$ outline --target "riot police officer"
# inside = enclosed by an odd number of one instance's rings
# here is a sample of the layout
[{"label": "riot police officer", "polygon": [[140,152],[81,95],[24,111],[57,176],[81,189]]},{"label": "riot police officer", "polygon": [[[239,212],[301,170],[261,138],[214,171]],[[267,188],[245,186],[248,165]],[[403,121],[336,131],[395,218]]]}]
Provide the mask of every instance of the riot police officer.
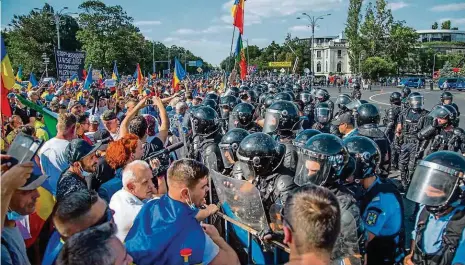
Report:
[{"label": "riot police officer", "polygon": [[283,161],[285,153],[285,147],[277,142],[269,134],[257,132],[249,135],[242,140],[237,151],[237,156],[238,160],[237,164],[242,166],[242,170],[246,171],[252,179],[252,182],[260,192],[264,207],[265,207],[265,212],[269,212],[270,207],[277,202],[280,203],[285,202],[290,191],[296,187],[293,180],[293,172],[283,166]]},{"label": "riot police officer", "polygon": [[358,99],[358,101],[361,97],[361,87],[359,83],[357,81],[356,84],[355,82],[353,86],[352,97],[354,99]]},{"label": "riot police officer", "polygon": [[242,102],[236,105],[230,114],[229,119],[229,129],[237,128],[241,128],[246,130],[250,132],[258,132],[262,130],[262,129],[254,120],[255,107],[251,104]]},{"label": "riot police officer", "polygon": [[228,130],[229,121],[229,117],[231,112],[238,103],[238,99],[235,97],[231,95],[227,95],[220,98],[220,104],[219,102],[221,120],[222,134],[225,134]]},{"label": "riot police officer", "polygon": [[235,87],[231,87],[226,91],[225,95],[231,95],[237,97],[235,98],[239,97],[240,92],[239,88]]},{"label": "riot police officer", "polygon": [[396,137],[400,138],[401,148],[399,158],[399,165],[401,173],[401,178],[404,189],[406,189],[410,181],[416,162],[418,158],[417,153],[419,147],[419,141],[417,137],[418,132],[424,127],[425,122],[427,119],[428,111],[423,108],[423,96],[417,92],[413,92],[409,96],[408,108],[403,111],[399,117],[399,118],[396,130]]},{"label": "riot police officer", "polygon": [[426,150],[425,154],[429,154],[441,150],[447,150],[456,152],[465,153],[465,147],[463,141],[462,143],[463,130],[454,126],[457,115],[456,109],[451,105],[439,105],[432,113],[434,116],[432,124],[426,125],[418,134],[418,138],[422,141],[418,156],[422,158],[422,153],[429,144],[429,150]]},{"label": "riot police officer", "polygon": [[279,93],[274,96],[274,100],[277,101],[285,100],[288,101],[293,101],[293,99],[291,95],[287,92],[281,92]]},{"label": "riot police officer", "polygon": [[392,157],[392,165],[397,171],[398,167],[398,159],[400,150],[400,146],[397,139],[395,137],[395,131],[398,119],[401,112],[401,99],[402,95],[398,92],[393,92],[390,96],[390,107],[385,110],[385,115],[382,123],[386,126],[385,133],[391,143]]},{"label": "riot police officer", "polygon": [[322,133],[312,137],[303,145],[298,148],[299,157],[297,171],[294,180],[298,186],[302,186],[311,183],[329,188],[336,196],[340,205],[341,211],[341,227],[344,227],[341,232],[331,257],[331,264],[340,264],[343,259],[348,258],[351,264],[361,264],[361,260],[355,256],[359,253],[359,239],[362,235],[363,227],[360,218],[360,212],[352,192],[345,185],[347,184],[346,179],[350,177],[354,172],[354,163],[349,164],[349,156],[345,148],[341,139],[334,135]]},{"label": "riot police officer", "polygon": [[349,110],[346,105],[350,103],[352,100],[349,95],[345,94],[339,94],[336,100],[336,105],[338,106],[338,110],[334,115],[334,119],[336,119],[341,115],[347,112],[351,112],[350,108]]},{"label": "riot police officer", "polygon": [[190,157],[202,162],[209,168],[219,172],[223,172],[223,163],[220,150],[218,146],[221,140],[220,128],[219,123],[219,118],[217,112],[212,108],[208,106],[201,106],[194,109],[191,118],[191,122],[193,137],[192,146],[190,149]]},{"label": "riot police officer", "polygon": [[446,91],[441,94],[441,105],[449,105],[453,106],[456,110],[457,114],[457,118],[454,125],[458,127],[460,114],[459,108],[457,104],[453,102],[453,94],[450,92]]},{"label": "riot police officer", "polygon": [[243,129],[239,128],[235,128],[230,130],[223,136],[219,145],[220,150],[223,163],[225,170],[222,175],[229,175],[234,165],[237,160],[236,153],[240,143],[245,137],[249,135],[249,132]]},{"label": "riot police officer", "polygon": [[293,102],[287,101],[276,101],[266,111],[263,129],[263,132],[266,133],[275,135],[279,142],[285,146],[285,153],[283,165],[295,173],[295,169],[297,162],[297,155],[296,150],[292,143],[295,136],[295,132],[300,129],[300,120],[298,108]]},{"label": "riot police officer", "polygon": [[355,135],[359,135],[367,137],[373,140],[378,146],[381,152],[381,163],[379,167],[381,177],[388,177],[390,172],[391,160],[391,151],[390,142],[384,132],[377,127],[380,121],[380,114],[377,107],[375,105],[368,103],[361,105],[357,110],[357,127]]},{"label": "riot police officer", "polygon": [[402,101],[401,99],[402,105],[402,109],[407,109],[409,106],[409,96],[411,93],[411,89],[408,87],[404,87],[402,90]]},{"label": "riot police officer", "polygon": [[321,133],[320,131],[312,129],[307,129],[298,133],[293,141],[293,145],[297,147],[298,148],[304,146],[307,141],[312,137],[316,135]]},{"label": "riot police officer", "polygon": [[465,184],[464,180],[465,168],[465,160],[462,155],[448,151],[439,151],[429,155],[419,162],[413,175],[411,184],[407,193],[407,198],[419,204],[423,205],[417,216],[414,230],[412,233],[412,239],[411,252],[404,260],[404,264],[408,265],[465,264],[465,207],[463,203],[463,199],[465,194],[462,188]]},{"label": "riot police officer", "polygon": [[377,169],[381,162],[381,153],[376,143],[367,137],[361,136],[353,136],[343,139],[344,145],[349,153],[356,161],[354,177],[359,180],[363,188],[366,192],[361,199],[360,206],[360,210],[367,235],[365,246],[366,246],[366,264],[370,265],[395,264],[401,261],[403,257],[404,239],[404,218],[403,203],[402,198],[396,187],[386,179],[379,178],[376,173]]},{"label": "riot police officer", "polygon": [[[331,124],[330,122],[332,118],[332,113],[331,109],[327,103],[320,103],[315,107],[314,114],[314,119],[315,121],[313,125],[312,124],[312,129],[315,129],[320,131],[324,133],[329,133],[332,131],[331,128]],[[334,128],[333,131],[335,131]]]},{"label": "riot police officer", "polygon": [[327,103],[332,113],[334,112],[334,105],[333,101],[330,100],[330,96],[329,92],[325,89],[318,89],[315,94],[315,101],[319,103],[316,104],[325,103]]}]

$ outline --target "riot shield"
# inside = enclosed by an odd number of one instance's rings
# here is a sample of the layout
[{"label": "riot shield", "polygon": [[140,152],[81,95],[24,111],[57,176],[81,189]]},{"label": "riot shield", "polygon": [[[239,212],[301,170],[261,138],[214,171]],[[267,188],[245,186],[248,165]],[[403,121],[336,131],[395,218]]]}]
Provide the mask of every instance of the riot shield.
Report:
[{"label": "riot shield", "polygon": [[283,222],[282,218],[281,213],[283,206],[280,204],[274,204],[270,207],[269,211],[270,221],[270,227],[274,233],[275,232],[282,231],[283,229]]},{"label": "riot shield", "polygon": [[183,158],[187,158],[188,156],[188,143],[186,138],[187,136],[184,130],[183,129],[182,123],[178,123],[177,126],[177,128],[179,136],[178,138],[179,140],[180,141],[184,143],[183,147],[182,147],[179,149],[177,151],[178,158],[182,159]]},{"label": "riot shield", "polygon": [[331,257],[331,265],[349,264],[356,265],[361,265],[361,256],[359,248],[359,241],[357,224],[355,219],[351,212],[347,209],[341,209],[341,231],[336,241]]},{"label": "riot shield", "polygon": [[253,184],[249,182],[228,177],[221,174],[213,170],[210,170],[210,176],[213,181],[221,205],[228,216],[257,231],[261,231],[266,228],[268,228],[268,225],[260,193]]}]

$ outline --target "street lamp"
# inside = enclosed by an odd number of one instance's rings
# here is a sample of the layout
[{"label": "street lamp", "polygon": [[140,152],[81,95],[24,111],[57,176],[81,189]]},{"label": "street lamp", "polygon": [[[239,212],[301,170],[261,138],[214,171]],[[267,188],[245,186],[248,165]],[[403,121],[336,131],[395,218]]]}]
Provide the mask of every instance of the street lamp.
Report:
[{"label": "street lamp", "polygon": [[[65,15],[77,14],[78,13],[66,12],[62,12],[68,9],[68,7],[63,7],[59,12],[53,13],[52,13],[48,11],[47,13],[49,13],[53,15],[53,18],[56,26],[57,36],[57,44],[59,51],[61,48],[60,32],[60,28],[61,18]],[[41,10],[43,9],[35,8],[33,9],[36,10]]]},{"label": "street lamp", "polygon": [[48,57],[46,53],[43,53],[41,57],[42,57],[43,61],[43,63],[45,66],[46,77],[48,77],[48,64],[50,63],[50,59]]},{"label": "street lamp", "polygon": [[309,22],[308,27],[311,27],[312,31],[311,46],[311,62],[310,67],[312,74],[314,74],[313,63],[314,42],[314,32],[315,28],[317,25],[317,21],[320,20],[324,19],[325,16],[329,16],[331,15],[330,13],[316,17],[315,16],[311,16],[304,12],[304,13],[301,14],[305,17],[297,17],[298,20],[302,19],[307,18]]}]

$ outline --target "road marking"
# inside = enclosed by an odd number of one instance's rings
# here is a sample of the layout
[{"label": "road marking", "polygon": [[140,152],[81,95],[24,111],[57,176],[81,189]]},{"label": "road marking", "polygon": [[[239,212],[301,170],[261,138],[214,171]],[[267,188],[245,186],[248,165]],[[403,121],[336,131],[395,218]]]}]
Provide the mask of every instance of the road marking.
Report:
[{"label": "road marking", "polygon": [[[390,104],[378,101],[373,99],[373,97],[374,97],[386,94],[390,94],[393,92],[383,92],[385,93],[380,93],[370,96],[369,99],[371,101],[381,105],[385,105],[390,106]],[[421,94],[429,94],[432,92],[424,92]]]}]

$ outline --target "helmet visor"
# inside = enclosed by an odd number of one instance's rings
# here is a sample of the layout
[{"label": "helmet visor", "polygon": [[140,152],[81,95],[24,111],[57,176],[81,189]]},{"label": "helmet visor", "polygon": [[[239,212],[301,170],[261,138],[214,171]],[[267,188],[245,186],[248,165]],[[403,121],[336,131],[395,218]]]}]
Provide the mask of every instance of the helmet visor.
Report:
[{"label": "helmet visor", "polygon": [[227,105],[221,105],[220,108],[220,114],[222,119],[228,119],[229,117],[230,111],[230,107]]},{"label": "helmet visor", "polygon": [[265,117],[263,131],[265,133],[270,133],[276,131],[277,127],[278,128],[280,117],[280,113],[276,111],[276,112],[272,110],[267,110],[265,114]]},{"label": "helmet visor", "polygon": [[309,103],[311,101],[311,97],[310,93],[301,93],[300,96],[300,100],[302,100],[302,102],[307,103]]},{"label": "helmet visor", "polygon": [[317,121],[324,124],[329,122],[330,120],[330,116],[331,112],[329,108],[318,108],[315,110],[316,114],[315,117]]},{"label": "helmet visor", "polygon": [[422,108],[424,103],[423,100],[424,100],[423,96],[414,96],[410,98],[409,103],[412,108],[416,109],[420,109]]},{"label": "helmet visor", "polygon": [[228,129],[230,130],[236,128],[238,128],[239,122],[238,118],[236,117],[238,116],[233,114],[235,113],[230,113],[229,118],[229,124]]},{"label": "helmet visor", "polygon": [[235,162],[235,159],[231,144],[219,144],[219,146],[222,158],[224,165],[225,168],[232,168]]},{"label": "helmet visor", "polygon": [[234,178],[247,181],[252,181],[256,178],[256,174],[252,164],[251,166],[251,164],[241,161],[237,161],[233,168],[232,175]]},{"label": "helmet visor", "polygon": [[413,175],[412,181],[408,190],[406,197],[410,200],[428,206],[441,206],[447,203],[452,195],[455,188],[458,184],[459,179],[458,176],[463,173],[443,166],[435,163],[425,161],[421,161],[417,166]]},{"label": "helmet visor", "polygon": [[296,169],[296,174],[294,180],[295,183],[300,186],[311,183],[317,185],[321,185],[325,183],[329,175],[330,171],[330,164],[328,160],[323,157],[318,157],[309,153],[308,151],[299,148],[298,155],[298,163]]}]

